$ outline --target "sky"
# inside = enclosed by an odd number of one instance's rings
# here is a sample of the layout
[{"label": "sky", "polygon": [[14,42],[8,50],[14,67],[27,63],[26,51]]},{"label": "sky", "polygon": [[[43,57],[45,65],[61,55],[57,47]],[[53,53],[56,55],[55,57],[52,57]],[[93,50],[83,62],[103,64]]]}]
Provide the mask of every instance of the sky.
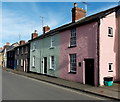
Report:
[{"label": "sky", "polygon": [[[18,42],[21,40],[23,40],[27,41],[31,39],[31,33],[35,32],[33,31],[36,30],[37,30],[39,35],[43,34],[42,33],[42,21],[41,16],[45,18],[43,20],[43,24],[44,26],[48,25],[49,26],[51,30],[60,26],[71,22],[72,20],[72,16],[71,10],[73,7],[74,2],[2,2],[2,16],[0,16],[0,24],[2,24],[2,32],[0,29],[0,38],[2,38],[2,40],[0,40],[0,47],[1,47],[7,42],[13,43]],[[118,5],[118,3],[116,2],[88,2],[87,16],[94,14],[107,9]],[[78,3],[78,7],[85,9],[85,5],[80,2],[76,2]]]}]

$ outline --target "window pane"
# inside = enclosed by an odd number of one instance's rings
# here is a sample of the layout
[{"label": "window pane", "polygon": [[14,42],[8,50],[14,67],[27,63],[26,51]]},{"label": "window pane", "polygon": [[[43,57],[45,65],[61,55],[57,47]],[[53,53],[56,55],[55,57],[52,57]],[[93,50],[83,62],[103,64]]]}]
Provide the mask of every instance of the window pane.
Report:
[{"label": "window pane", "polygon": [[109,36],[113,36],[113,28],[112,27],[108,27],[108,34]]},{"label": "window pane", "polygon": [[112,68],[112,63],[109,63],[109,69],[111,72]]},{"label": "window pane", "polygon": [[54,36],[52,36],[51,39],[51,47],[56,45],[54,45],[55,43]]},{"label": "window pane", "polygon": [[76,46],[76,28],[72,28],[74,29],[71,29],[71,33],[70,42],[70,46]]},{"label": "window pane", "polygon": [[51,56],[50,59],[51,65],[50,63],[50,68],[52,68],[53,69],[55,64],[54,61],[54,56]]},{"label": "window pane", "polygon": [[76,54],[70,54],[70,71],[72,72],[76,72]]}]

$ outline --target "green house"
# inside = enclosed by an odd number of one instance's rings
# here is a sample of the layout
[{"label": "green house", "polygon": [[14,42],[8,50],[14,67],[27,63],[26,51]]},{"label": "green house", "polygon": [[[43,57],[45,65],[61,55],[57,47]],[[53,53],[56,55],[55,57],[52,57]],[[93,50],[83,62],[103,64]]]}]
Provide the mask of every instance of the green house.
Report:
[{"label": "green house", "polygon": [[59,57],[60,49],[59,51],[60,43],[60,35],[57,33],[47,32],[47,34],[45,30],[48,26],[46,26],[46,28],[44,30],[44,34],[43,34],[39,36],[38,35],[36,31],[33,33],[32,34],[32,39],[30,41],[30,71],[33,72],[44,74],[52,76],[59,77]]}]

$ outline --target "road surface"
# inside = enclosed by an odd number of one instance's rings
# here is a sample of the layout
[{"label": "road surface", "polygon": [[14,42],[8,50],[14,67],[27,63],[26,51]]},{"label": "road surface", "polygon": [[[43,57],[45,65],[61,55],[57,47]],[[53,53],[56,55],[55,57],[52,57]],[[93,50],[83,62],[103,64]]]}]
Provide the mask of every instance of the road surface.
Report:
[{"label": "road surface", "polygon": [[81,92],[66,88],[55,85],[45,82],[34,79],[19,75],[9,72],[5,71],[4,71],[2,71],[2,100],[105,100],[105,98],[96,96],[89,94],[88,94]]}]

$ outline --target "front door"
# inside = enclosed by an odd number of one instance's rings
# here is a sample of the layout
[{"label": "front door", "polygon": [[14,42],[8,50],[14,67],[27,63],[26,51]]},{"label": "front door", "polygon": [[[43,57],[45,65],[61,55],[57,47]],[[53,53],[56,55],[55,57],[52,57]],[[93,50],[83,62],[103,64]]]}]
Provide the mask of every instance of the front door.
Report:
[{"label": "front door", "polygon": [[26,61],[24,59],[24,73],[26,70]]},{"label": "front door", "polygon": [[26,59],[26,63],[25,68],[26,66],[25,71],[28,72],[28,59]]},{"label": "front door", "polygon": [[48,73],[47,72],[47,57],[44,57],[44,74]]},{"label": "front door", "polygon": [[85,84],[94,85],[94,59],[85,59]]}]

